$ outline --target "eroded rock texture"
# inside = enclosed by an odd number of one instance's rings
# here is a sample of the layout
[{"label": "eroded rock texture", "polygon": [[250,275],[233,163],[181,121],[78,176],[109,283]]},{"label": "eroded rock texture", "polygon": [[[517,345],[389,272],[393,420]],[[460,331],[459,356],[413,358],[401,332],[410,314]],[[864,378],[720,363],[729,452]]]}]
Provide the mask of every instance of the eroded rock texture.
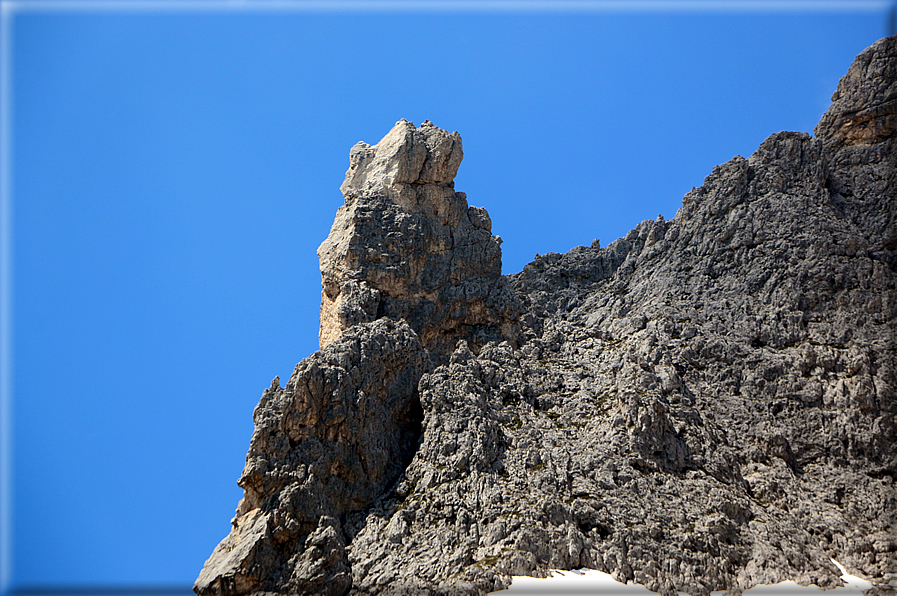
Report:
[{"label": "eroded rock texture", "polygon": [[461,136],[438,128],[427,121],[418,128],[403,119],[374,147],[360,141],[350,150],[350,167],[341,188],[346,203],[339,208],[329,236],[318,249],[323,284],[320,338],[322,348],[350,326],[384,317],[406,320],[417,333],[423,345],[435,355],[447,356],[461,337],[477,346],[492,340],[515,339],[520,303],[501,275],[500,238],[491,235],[491,221],[485,209],[468,206],[465,193],[454,192],[454,178],[462,158]]},{"label": "eroded rock texture", "polygon": [[239,485],[246,491],[237,509],[232,530],[208,560],[194,587],[198,594],[243,594],[267,591],[296,594],[344,594],[352,585],[340,516],[368,506],[398,478],[416,451],[419,438],[421,414],[416,384],[430,363],[414,332],[403,322],[384,319],[352,327],[327,347],[298,364],[284,389],[276,377],[254,411],[255,429]]},{"label": "eroded rock texture", "polygon": [[[344,190],[347,200],[321,253],[325,287],[322,320],[331,316],[334,342],[299,365],[285,389],[272,384],[256,411],[256,429],[241,484],[246,490],[231,532],[206,564],[195,589],[202,594],[480,594],[503,587],[511,574],[545,574],[549,568],[595,567],[663,594],[738,593],[754,585],[789,580],[831,588],[841,583],[830,557],[875,582],[874,594],[890,594],[897,569],[897,411],[897,264],[895,106],[897,38],[889,38],[864,51],[843,79],[815,134],[783,132],[770,136],[753,155],[715,167],[703,186],[688,193],[673,221],[646,221],[604,249],[595,245],[542,256],[502,282],[485,263],[498,245],[449,186],[461,140],[427,124],[418,129],[403,121],[376,147],[356,146]],[[496,304],[472,314],[463,309],[477,300],[438,302],[466,279],[487,279],[493,288],[510,287],[522,306],[515,332],[506,334],[509,311]],[[477,239],[468,271],[491,273],[453,277],[460,228]]]}]

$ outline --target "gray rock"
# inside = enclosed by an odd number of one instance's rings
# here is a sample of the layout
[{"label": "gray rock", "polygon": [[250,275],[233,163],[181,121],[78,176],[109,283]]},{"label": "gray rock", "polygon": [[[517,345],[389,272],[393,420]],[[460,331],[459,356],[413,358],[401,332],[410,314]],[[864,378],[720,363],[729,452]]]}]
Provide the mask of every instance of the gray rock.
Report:
[{"label": "gray rock", "polygon": [[419,439],[421,415],[416,384],[431,364],[415,333],[403,322],[382,319],[350,328],[326,348],[297,365],[288,383],[282,389],[276,377],[254,411],[255,427],[240,484],[246,493],[237,508],[231,533],[212,553],[194,587],[198,594],[242,594],[263,591],[317,594],[345,594],[351,584],[340,515],[367,507],[397,479],[413,455]]},{"label": "gray rock", "polygon": [[384,317],[406,320],[418,334],[424,346],[439,360],[447,356],[460,338],[477,347],[495,339],[515,340],[521,305],[501,275],[500,238],[491,235],[491,221],[485,209],[468,206],[465,194],[454,191],[454,178],[462,158],[461,136],[438,128],[427,121],[418,128],[403,119],[374,147],[360,141],[350,152],[350,167],[341,188],[346,202],[338,211],[330,234],[318,250],[323,283],[320,340],[322,348],[351,325]]},{"label": "gray rock", "polygon": [[[891,594],[897,573],[897,430],[895,426],[897,286],[894,98],[897,46],[897,37],[881,40],[857,57],[815,133],[774,133],[747,159],[738,157],[713,169],[701,187],[688,192],[674,220],[643,221],[622,240],[539,256],[519,273],[502,279],[496,272],[497,247],[485,209],[471,208],[449,187],[460,157],[460,138],[426,124],[418,129],[403,121],[377,146],[356,145],[343,189],[347,201],[320,252],[324,285],[321,334],[334,342],[299,365],[285,389],[275,384],[263,396],[241,485],[246,490],[230,535],[216,548],[194,588],[201,594],[481,594],[506,587],[512,574],[544,575],[552,568],[592,567],[666,595],[728,593],[789,579],[828,588],[841,584],[832,558],[875,583],[874,594]],[[515,294],[510,307],[482,296]],[[464,252],[446,239],[466,238]]]}]

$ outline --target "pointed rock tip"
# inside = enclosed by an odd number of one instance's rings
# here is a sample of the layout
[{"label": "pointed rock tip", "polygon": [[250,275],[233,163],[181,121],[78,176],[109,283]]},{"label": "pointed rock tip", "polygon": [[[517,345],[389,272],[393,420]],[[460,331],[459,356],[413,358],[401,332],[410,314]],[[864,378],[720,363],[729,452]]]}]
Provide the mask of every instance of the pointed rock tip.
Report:
[{"label": "pointed rock tip", "polygon": [[897,34],[878,41],[859,54],[839,83],[832,97],[832,103],[814,130],[815,136],[827,144],[841,146],[879,143],[897,134],[897,49]]},{"label": "pointed rock tip", "polygon": [[430,184],[452,188],[463,154],[460,135],[456,132],[450,133],[427,121],[418,128],[411,122],[403,118],[374,146],[359,141],[350,151],[350,165],[341,189],[346,198],[364,195],[391,196],[405,184]]}]

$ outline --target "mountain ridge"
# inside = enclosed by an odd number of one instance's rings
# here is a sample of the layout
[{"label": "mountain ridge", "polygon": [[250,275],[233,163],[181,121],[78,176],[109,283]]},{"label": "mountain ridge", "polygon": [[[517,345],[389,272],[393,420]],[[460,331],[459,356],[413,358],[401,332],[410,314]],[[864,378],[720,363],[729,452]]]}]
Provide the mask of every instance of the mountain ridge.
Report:
[{"label": "mountain ridge", "polygon": [[702,186],[687,193],[674,220],[647,220],[605,248],[595,245],[539,256],[516,275],[500,276],[500,247],[485,209],[470,206],[452,183],[462,156],[460,136],[426,123],[417,128],[403,119],[379,144],[353,146],[343,191],[346,201],[319,253],[322,274],[321,349],[299,364],[284,388],[276,378],[253,413],[256,427],[240,484],[245,490],[229,536],[213,551],[193,589],[199,594],[481,594],[507,586],[510,575],[543,575],[550,569],[594,568],[665,594],[738,593],[754,585],[789,580],[831,588],[841,581],[831,558],[875,582],[875,594],[892,593],[897,564],[897,450],[895,446],[897,247],[897,37],[881,40],[860,54],[841,81],[814,134],[778,132],[766,139],[750,158],[737,157],[713,169]]}]

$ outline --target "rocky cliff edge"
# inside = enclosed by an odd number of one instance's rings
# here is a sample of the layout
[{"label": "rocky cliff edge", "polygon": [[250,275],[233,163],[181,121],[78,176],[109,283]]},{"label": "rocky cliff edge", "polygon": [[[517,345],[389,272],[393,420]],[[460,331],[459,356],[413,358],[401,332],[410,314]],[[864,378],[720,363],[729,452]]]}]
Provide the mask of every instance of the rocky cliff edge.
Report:
[{"label": "rocky cliff edge", "polygon": [[550,569],[595,568],[663,594],[738,593],[753,586],[790,579],[827,588],[841,584],[831,557],[875,583],[874,594],[892,594],[897,583],[897,433],[895,429],[897,281],[896,37],[865,49],[842,80],[814,134],[783,132],[771,135],[749,159],[738,157],[714,169],[703,185],[687,194],[675,219],[646,221],[607,247],[578,247],[565,254],[543,254],[516,275],[500,277],[500,253],[485,210],[471,207],[451,183],[461,158],[461,138],[426,123],[418,128],[402,120],[378,145],[356,144],[342,189],[346,201],[319,253],[323,280],[321,350],[300,363],[283,389],[276,378],[254,411],[255,428],[240,485],[245,489],[230,535],[213,551],[193,589],[202,596],[248,594],[481,594],[507,586],[511,574],[543,575]]}]

